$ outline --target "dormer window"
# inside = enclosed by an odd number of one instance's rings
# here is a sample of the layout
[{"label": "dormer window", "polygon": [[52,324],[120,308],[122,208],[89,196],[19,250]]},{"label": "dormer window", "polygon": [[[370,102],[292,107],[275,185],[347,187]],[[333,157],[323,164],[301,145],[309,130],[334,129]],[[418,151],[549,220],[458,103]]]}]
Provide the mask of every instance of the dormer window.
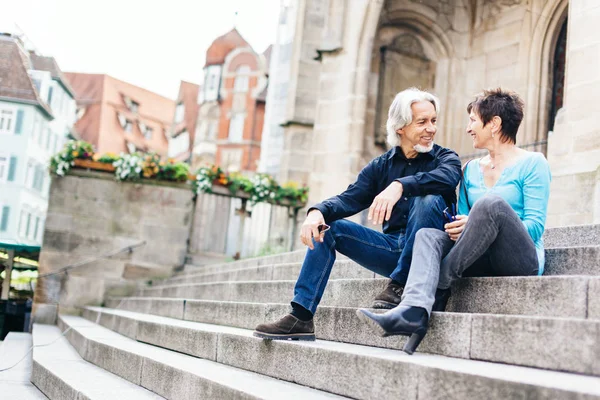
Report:
[{"label": "dormer window", "polygon": [[152,128],[146,127],[144,131],[143,132],[144,136],[146,140],[151,140],[152,138],[153,129]]},{"label": "dormer window", "polygon": [[131,112],[136,113],[138,112],[139,104],[138,102],[134,101],[129,97],[127,96],[123,96],[124,101],[127,107]]},{"label": "dormer window", "polygon": [[130,120],[126,120],[124,127],[125,132],[129,132],[128,133],[132,132],[132,129],[133,125],[131,121]]},{"label": "dormer window", "polygon": [[137,151],[137,147],[131,142],[127,142],[127,148],[130,154],[135,153]]}]

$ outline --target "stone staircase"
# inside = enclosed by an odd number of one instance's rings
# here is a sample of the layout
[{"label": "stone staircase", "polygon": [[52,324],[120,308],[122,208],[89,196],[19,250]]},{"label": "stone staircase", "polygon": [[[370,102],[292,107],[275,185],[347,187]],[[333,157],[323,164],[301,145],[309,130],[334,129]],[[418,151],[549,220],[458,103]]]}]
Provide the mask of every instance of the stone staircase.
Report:
[{"label": "stone staircase", "polygon": [[[252,329],[257,325],[286,314],[305,251],[215,265],[185,267],[182,273],[139,289],[135,297],[107,299],[105,307],[85,307],[82,317],[60,316],[58,327],[35,325],[33,343],[46,342],[68,328],[66,336],[42,351],[34,349],[32,382],[51,399],[90,398],[152,398],[158,396],[170,399],[295,399],[346,398],[365,399],[600,399],[600,225],[549,229],[545,235],[547,261],[544,277],[504,277],[463,279],[455,286],[447,312],[433,314],[427,337],[412,357],[399,351],[406,339],[397,337],[376,338],[355,316],[355,308],[368,306],[375,295],[385,286],[386,280],[341,257],[337,260],[316,318],[317,342],[265,341],[252,337]],[[77,376],[95,374],[105,380],[93,387]],[[53,348],[62,358],[54,359],[45,353]],[[128,395],[114,397],[115,388]]]}]

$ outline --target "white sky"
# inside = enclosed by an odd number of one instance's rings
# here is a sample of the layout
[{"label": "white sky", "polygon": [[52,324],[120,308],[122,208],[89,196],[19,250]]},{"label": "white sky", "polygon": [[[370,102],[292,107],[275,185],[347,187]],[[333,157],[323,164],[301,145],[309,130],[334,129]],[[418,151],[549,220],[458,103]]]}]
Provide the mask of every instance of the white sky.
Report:
[{"label": "white sky", "polygon": [[279,0],[44,0],[0,0],[0,30],[8,30],[15,22],[32,42],[40,54],[55,57],[62,71],[75,72],[104,73],[174,99],[177,95],[180,80],[201,83],[206,51],[214,39],[232,29],[235,23],[238,30],[256,51],[262,53],[275,39],[279,10]]}]

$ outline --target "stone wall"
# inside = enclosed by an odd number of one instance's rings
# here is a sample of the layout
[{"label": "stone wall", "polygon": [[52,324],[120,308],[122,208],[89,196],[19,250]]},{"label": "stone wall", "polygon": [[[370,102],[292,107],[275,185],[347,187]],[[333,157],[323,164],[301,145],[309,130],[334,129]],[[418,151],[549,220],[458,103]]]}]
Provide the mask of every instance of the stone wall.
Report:
[{"label": "stone wall", "polygon": [[106,290],[132,279],[170,275],[175,267],[183,265],[185,261],[193,208],[193,193],[186,184],[158,183],[125,183],[115,182],[113,174],[73,170],[70,175],[61,178],[53,177],[49,197],[48,211],[40,260],[39,273],[43,274],[144,241],[145,245],[129,253],[93,262],[64,274],[39,279],[36,289],[34,303],[34,319],[40,322],[53,323],[59,309],[63,312],[75,312],[77,306],[101,303]]},{"label": "stone wall", "polygon": [[569,5],[569,12],[567,44],[567,68],[565,82],[565,104],[557,118],[554,132],[549,139],[548,150],[548,158],[551,165],[553,176],[551,197],[549,207],[548,226],[556,226],[589,223],[600,223],[600,40],[600,31],[597,26],[600,19],[600,8],[596,2],[581,0],[570,0]]},{"label": "stone wall", "polygon": [[[310,42],[299,34],[294,45],[308,55],[312,45],[319,56],[318,88],[310,90],[315,101],[314,126],[288,127],[285,133],[286,148],[279,176],[307,179],[311,190],[309,203],[314,203],[344,190],[368,161],[386,150],[381,144],[381,130],[386,118],[381,92],[382,72],[392,80],[405,79],[406,62],[421,59],[435,72],[430,80],[415,80],[414,84],[428,85],[433,81],[433,91],[443,100],[436,142],[456,150],[462,157],[478,153],[465,131],[467,118],[466,106],[481,89],[499,86],[517,91],[526,102],[525,116],[517,138],[518,145],[538,144],[530,150],[545,151],[544,141],[548,140],[548,156],[553,176],[548,226],[600,222],[600,171],[600,134],[597,127],[600,90],[599,35],[596,28],[600,10],[594,2],[583,0],[481,0],[477,1],[455,0],[358,0],[350,2],[323,0],[318,8],[325,16],[310,20],[325,23],[314,30]],[[568,17],[567,68],[562,116],[557,117],[554,132],[550,132],[550,114],[553,83],[553,64],[559,33]],[[401,56],[387,56],[397,73],[381,68],[382,50],[384,46],[395,47]],[[301,8],[299,18],[304,26],[297,29],[297,34],[310,27],[305,9]],[[291,74],[291,81],[310,75],[300,65]],[[577,206],[573,207],[573,198],[565,193],[576,193]],[[311,2],[302,2],[307,8]],[[322,40],[316,40],[320,31]]]}]

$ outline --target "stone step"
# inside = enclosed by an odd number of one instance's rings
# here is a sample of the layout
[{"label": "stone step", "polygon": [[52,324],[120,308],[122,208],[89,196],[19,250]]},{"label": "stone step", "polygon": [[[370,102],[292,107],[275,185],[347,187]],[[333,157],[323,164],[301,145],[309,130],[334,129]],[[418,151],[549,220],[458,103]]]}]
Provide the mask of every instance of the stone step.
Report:
[{"label": "stone step", "polygon": [[544,275],[600,275],[600,246],[589,246],[569,247],[546,249],[546,258]]},{"label": "stone step", "polygon": [[47,399],[45,395],[30,382],[32,366],[32,355],[30,351],[33,344],[31,334],[18,332],[10,332],[0,344],[0,397],[7,399],[32,400],[37,399]]},{"label": "stone step", "polygon": [[117,376],[82,359],[56,326],[35,324],[33,330],[33,340],[36,346],[33,353],[33,368],[31,380],[50,400],[82,399],[163,399],[163,397]]},{"label": "stone step", "polygon": [[268,264],[292,263],[297,262],[301,262],[304,258],[306,251],[305,249],[267,256],[258,257],[229,262],[223,262],[199,266],[187,265],[184,267],[184,271],[177,275],[182,275],[195,274],[201,272],[213,272],[230,269],[235,269],[258,266]]},{"label": "stone step", "polygon": [[588,225],[582,225],[570,226],[551,228],[546,230],[543,237],[545,248],[579,246],[591,246],[600,245],[600,224],[590,224]]},{"label": "stone step", "polygon": [[[460,358],[474,359],[600,376],[600,320],[591,320],[564,318],[530,317],[488,314],[441,313],[432,313],[429,331],[418,351]],[[119,310],[90,307],[85,309],[83,315],[90,320],[96,320],[101,312],[100,324],[114,330],[133,324],[124,320],[146,321],[149,314],[209,324],[224,325],[253,330],[258,324],[273,321],[289,312],[289,306],[285,304],[270,304],[189,300],[148,299],[136,298],[127,300],[120,305]],[[356,316],[356,308],[336,307],[321,307],[315,317],[316,334],[318,339],[396,349],[401,349],[405,342],[405,338],[381,338],[372,334]],[[120,313],[121,310],[132,311],[137,314]]]},{"label": "stone step", "polygon": [[[215,344],[203,341],[196,342],[185,353],[193,355],[185,355],[177,343],[191,344],[184,338],[171,335],[165,343],[145,344],[150,343],[137,328],[122,335],[80,317],[68,316],[59,316],[59,325],[61,329],[73,328],[66,336],[75,349],[88,361],[128,381],[133,385],[138,385],[168,399],[184,400],[189,399],[306,399],[340,399],[341,397],[328,393],[261,375],[218,362]],[[205,359],[195,358],[195,352],[201,353]],[[128,399],[133,397],[124,396],[108,397]],[[161,347],[170,348],[178,352],[171,351]]]},{"label": "stone step", "polygon": [[[296,280],[301,269],[302,263],[285,263],[283,264],[267,264],[259,266],[249,266],[233,269],[203,271],[192,274],[178,275],[168,279],[155,281],[156,285],[229,281],[255,281],[278,280]],[[555,248],[546,250],[546,262],[544,275],[600,275],[600,246],[585,246],[581,247]],[[349,259],[336,260],[330,279],[341,279],[376,278],[380,276],[370,271]]]},{"label": "stone step", "polygon": [[[534,276],[530,277],[508,277],[466,278],[459,281],[454,286],[447,310],[455,312],[503,314],[575,318],[600,318],[600,278],[585,276]],[[170,285],[141,289],[136,293],[137,297],[152,297],[260,303],[279,303],[288,304],[292,298],[295,281],[290,280],[282,281],[241,281]],[[373,298],[385,288],[388,279],[346,279],[330,280],[321,301],[321,306],[348,307],[370,307]]]},{"label": "stone step", "polygon": [[[545,230],[544,237],[544,244],[547,249],[558,247],[565,247],[600,246],[600,224],[593,224],[591,225],[584,225],[550,228]],[[199,266],[191,265],[187,265],[181,275],[194,274],[205,272],[215,272],[233,269],[285,263],[295,263],[303,261],[307,249],[301,249],[296,251],[269,256],[252,258],[233,262],[220,262]]]},{"label": "stone step", "polygon": [[[160,281],[156,281],[156,285],[191,283],[197,283],[227,281],[257,281],[280,280],[295,280],[298,276],[303,263],[286,263],[280,264],[266,265],[214,272],[206,272],[183,276],[175,276],[169,279]],[[335,265],[331,272],[330,279],[357,279],[362,278],[366,279],[378,277],[379,276],[356,263],[348,259],[336,261]]]},{"label": "stone step", "polygon": [[[351,344],[320,340],[313,342],[265,341],[253,337],[250,330],[191,322],[114,310],[105,310],[111,317],[104,320],[104,324],[115,329],[125,329],[139,341],[157,345],[197,357],[204,358],[271,377],[358,399],[389,398],[418,399],[439,398],[442,392],[445,399],[464,399],[467,392],[469,398],[503,399],[508,398],[600,398],[600,378],[532,368],[419,353],[409,356],[400,351]],[[76,321],[62,317],[65,325],[73,326]],[[80,330],[81,334],[89,334],[86,328]]]}]

